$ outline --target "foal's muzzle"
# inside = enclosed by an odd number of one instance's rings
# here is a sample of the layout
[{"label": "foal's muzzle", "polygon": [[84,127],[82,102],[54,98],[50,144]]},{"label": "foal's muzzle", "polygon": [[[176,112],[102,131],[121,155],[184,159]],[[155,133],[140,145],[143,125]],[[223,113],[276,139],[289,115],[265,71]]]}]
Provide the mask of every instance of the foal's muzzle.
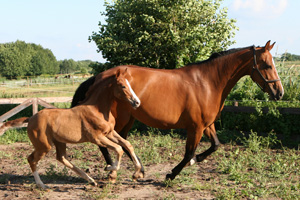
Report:
[{"label": "foal's muzzle", "polygon": [[131,98],[129,102],[130,102],[131,106],[135,109],[139,107],[141,103],[139,99],[135,99]]}]

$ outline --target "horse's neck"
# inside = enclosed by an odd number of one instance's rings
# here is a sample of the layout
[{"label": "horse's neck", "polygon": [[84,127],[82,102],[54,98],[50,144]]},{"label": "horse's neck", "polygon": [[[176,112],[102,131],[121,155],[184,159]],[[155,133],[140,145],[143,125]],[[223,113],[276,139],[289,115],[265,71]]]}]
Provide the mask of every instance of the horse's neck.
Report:
[{"label": "horse's neck", "polygon": [[249,73],[250,64],[254,61],[249,56],[251,52],[247,50],[242,50],[244,51],[232,53],[219,58],[214,59],[209,63],[205,63],[206,66],[200,67],[198,68],[202,71],[198,73],[205,73],[205,77],[207,77],[208,81],[212,81],[210,82],[211,87],[215,87],[214,90],[221,94],[220,106],[224,103],[225,99],[228,95],[234,86],[241,78]]},{"label": "horse's neck", "polygon": [[219,73],[217,74],[221,74],[220,80],[223,82],[222,100],[222,104],[225,100],[225,99],[236,84],[243,76],[251,74],[249,72],[249,71],[251,63],[253,62],[251,56],[249,59],[249,52],[245,52],[247,53],[234,53],[237,55],[228,55],[231,56],[232,62],[227,62],[224,64],[219,68]]}]

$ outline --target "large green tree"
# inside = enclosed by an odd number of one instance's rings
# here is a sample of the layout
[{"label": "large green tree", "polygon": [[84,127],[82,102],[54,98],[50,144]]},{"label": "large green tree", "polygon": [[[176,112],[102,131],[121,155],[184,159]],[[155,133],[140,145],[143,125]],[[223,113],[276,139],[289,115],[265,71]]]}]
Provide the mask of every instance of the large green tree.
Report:
[{"label": "large green tree", "polygon": [[223,50],[233,43],[232,39],[236,29],[235,20],[227,18],[227,8],[221,8],[221,0],[119,0],[115,0],[112,4],[106,3],[106,11],[102,13],[106,19],[106,23],[99,22],[99,32],[94,32],[90,38],[98,45],[98,50],[109,62],[111,66],[123,64],[133,64],[157,68],[177,68],[191,62],[205,59],[213,52]]},{"label": "large green tree", "polygon": [[44,74],[54,74],[59,72],[59,68],[58,63],[56,59],[51,50],[42,48],[42,46],[30,43],[26,43],[18,40],[19,41],[8,43],[0,44],[0,75],[10,78],[14,78],[25,75],[34,76]]},{"label": "large green tree", "polygon": [[72,59],[66,59],[62,61],[59,66],[61,74],[62,73],[70,73],[75,71],[78,70],[78,64]]}]

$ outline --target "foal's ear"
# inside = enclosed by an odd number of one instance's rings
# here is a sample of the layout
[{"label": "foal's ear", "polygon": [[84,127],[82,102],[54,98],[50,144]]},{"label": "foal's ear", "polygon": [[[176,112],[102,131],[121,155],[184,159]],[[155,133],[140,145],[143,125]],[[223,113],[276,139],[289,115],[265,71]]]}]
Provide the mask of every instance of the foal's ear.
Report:
[{"label": "foal's ear", "polygon": [[122,70],[118,69],[116,73],[116,78],[118,78],[120,76],[121,72],[120,71]]},{"label": "foal's ear", "polygon": [[264,49],[269,51],[274,47],[275,43],[275,41],[271,46],[270,44],[270,40],[266,43],[265,47],[266,48]]}]

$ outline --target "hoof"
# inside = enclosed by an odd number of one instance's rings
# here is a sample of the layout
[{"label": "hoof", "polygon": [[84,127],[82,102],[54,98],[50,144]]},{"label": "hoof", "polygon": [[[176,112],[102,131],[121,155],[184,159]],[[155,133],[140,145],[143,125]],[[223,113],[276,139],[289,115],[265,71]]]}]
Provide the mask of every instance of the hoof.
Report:
[{"label": "hoof", "polygon": [[135,173],[134,173],[132,177],[133,181],[138,181],[136,180],[140,179],[144,178],[144,172],[137,172]]},{"label": "hoof", "polygon": [[37,187],[42,190],[47,190],[51,188],[43,184],[37,184]]},{"label": "hoof", "polygon": [[172,174],[167,174],[166,177],[166,181],[173,180],[174,180],[175,176]]},{"label": "hoof", "polygon": [[97,186],[99,185],[95,182],[91,182],[91,183],[93,186]]},{"label": "hoof", "polygon": [[117,172],[115,171],[111,171],[108,176],[108,178],[109,182],[114,183],[116,182],[117,176]]},{"label": "hoof", "polygon": [[109,177],[109,182],[112,183],[116,183],[116,178],[113,178]]},{"label": "hoof", "polygon": [[107,171],[112,171],[117,170],[116,166],[109,165],[107,166],[106,166],[104,170]]}]

